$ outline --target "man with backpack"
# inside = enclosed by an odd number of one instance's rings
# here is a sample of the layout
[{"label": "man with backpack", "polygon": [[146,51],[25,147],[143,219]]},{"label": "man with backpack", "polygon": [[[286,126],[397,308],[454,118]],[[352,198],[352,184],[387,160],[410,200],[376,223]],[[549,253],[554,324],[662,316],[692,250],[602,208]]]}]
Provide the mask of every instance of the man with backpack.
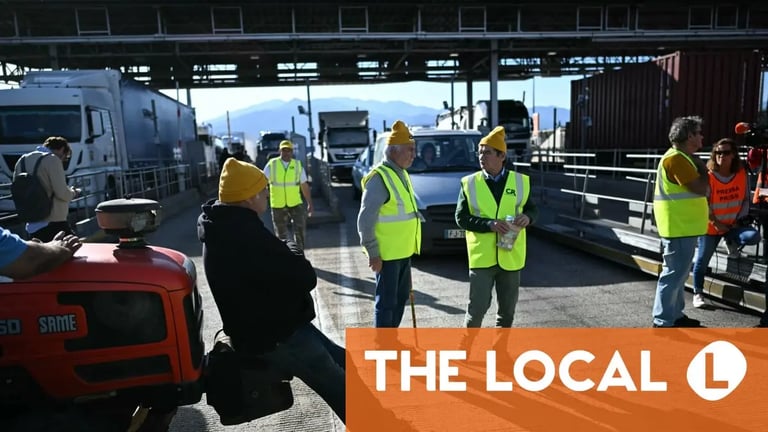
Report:
[{"label": "man with backpack", "polygon": [[58,232],[62,231],[66,234],[74,234],[68,222],[69,203],[80,194],[79,190],[68,185],[64,169],[64,163],[71,157],[71,149],[68,142],[63,137],[48,137],[42,146],[38,146],[35,151],[23,155],[17,162],[14,169],[12,188],[12,197],[19,217],[26,222],[26,230],[31,238],[36,238],[44,242],[51,241]]}]

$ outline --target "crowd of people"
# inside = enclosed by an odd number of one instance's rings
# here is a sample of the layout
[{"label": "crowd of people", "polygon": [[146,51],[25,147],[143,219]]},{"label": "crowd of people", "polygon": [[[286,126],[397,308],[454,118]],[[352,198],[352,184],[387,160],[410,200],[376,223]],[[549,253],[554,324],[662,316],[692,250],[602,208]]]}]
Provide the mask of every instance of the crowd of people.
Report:
[{"label": "crowd of people", "polygon": [[[304,166],[292,157],[293,145],[289,140],[280,143],[280,156],[269,161],[263,171],[251,163],[231,156],[223,162],[217,197],[204,204],[197,225],[206,277],[223,322],[223,326],[238,351],[265,357],[287,376],[297,376],[324,399],[343,422],[345,418],[345,351],[311,323],[317,314],[310,293],[317,284],[317,273],[304,255],[306,219],[313,207]],[[685,315],[684,287],[693,266],[693,307],[704,307],[704,281],[708,265],[721,239],[732,256],[738,256],[742,247],[759,243],[761,234],[748,221],[750,202],[746,169],[739,157],[739,145],[728,137],[715,142],[707,164],[695,155],[703,147],[702,118],[691,116],[674,119],[669,131],[670,147],[659,160],[653,204],[654,216],[661,241],[663,261],[657,284],[651,323],[652,327],[700,327],[702,323]],[[538,209],[531,196],[530,177],[507,168],[505,130],[499,126],[482,138],[478,146],[479,170],[461,179],[455,213],[456,224],[466,232],[469,284],[464,322],[466,328],[480,327],[495,291],[497,304],[496,327],[509,329],[513,324],[520,286],[520,274],[526,263],[526,228],[537,221]],[[406,123],[396,120],[387,139],[386,158],[362,179],[363,194],[357,220],[359,240],[375,278],[373,327],[394,329],[401,325],[409,297],[412,301],[411,258],[420,251],[422,217],[419,213],[408,171],[416,155],[415,142]],[[72,152],[64,139],[52,136],[40,148],[20,159],[32,164],[42,157],[40,179],[55,203],[49,216],[38,221],[27,221],[26,230],[32,240],[24,240],[4,229],[0,235],[0,276],[24,278],[45,272],[67,261],[81,245],[66,221],[68,202],[80,193],[67,185],[62,165]],[[267,230],[260,216],[271,208],[274,231]],[[473,344],[470,336],[461,342],[465,348]],[[288,224],[292,224],[294,236],[288,236]],[[760,326],[768,325],[765,315]]]}]

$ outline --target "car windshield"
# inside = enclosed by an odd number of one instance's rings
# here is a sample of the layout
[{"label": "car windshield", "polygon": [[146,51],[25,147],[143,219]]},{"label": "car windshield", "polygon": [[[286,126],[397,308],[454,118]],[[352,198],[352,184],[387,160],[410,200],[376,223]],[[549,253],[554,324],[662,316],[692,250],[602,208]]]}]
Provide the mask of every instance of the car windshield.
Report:
[{"label": "car windshield", "polygon": [[416,157],[411,167],[408,169],[409,173],[436,172],[473,170],[480,169],[476,153],[480,139],[480,135],[434,135],[432,136],[414,137],[416,144]]}]

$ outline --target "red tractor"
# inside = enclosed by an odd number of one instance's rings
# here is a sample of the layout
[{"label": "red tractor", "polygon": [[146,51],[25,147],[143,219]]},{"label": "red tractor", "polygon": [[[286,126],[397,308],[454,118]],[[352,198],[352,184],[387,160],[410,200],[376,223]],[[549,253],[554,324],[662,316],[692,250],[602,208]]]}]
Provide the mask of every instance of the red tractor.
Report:
[{"label": "red tractor", "polygon": [[0,284],[0,414],[3,430],[58,430],[57,425],[67,430],[126,431],[138,406],[171,416],[177,406],[199,402],[204,390],[203,372],[206,355],[201,333],[203,313],[195,266],[187,256],[174,250],[146,245],[142,234],[155,230],[159,224],[159,203],[141,199],[121,199],[101,203],[97,209],[97,219],[104,232],[120,237],[119,244],[85,243],[72,260],[51,272],[29,279]]}]

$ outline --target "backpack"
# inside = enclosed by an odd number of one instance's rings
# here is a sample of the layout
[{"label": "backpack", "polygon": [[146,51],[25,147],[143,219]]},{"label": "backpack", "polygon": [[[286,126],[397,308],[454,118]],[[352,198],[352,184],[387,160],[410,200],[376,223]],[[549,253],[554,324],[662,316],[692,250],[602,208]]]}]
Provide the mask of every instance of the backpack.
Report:
[{"label": "backpack", "polygon": [[35,222],[44,220],[51,214],[52,207],[53,196],[48,194],[37,175],[37,171],[42,159],[48,155],[46,154],[41,155],[34,165],[32,172],[28,172],[26,168],[26,158],[28,154],[21,157],[17,163],[22,165],[19,173],[14,175],[11,187],[11,195],[18,215],[21,220],[27,222]]}]

